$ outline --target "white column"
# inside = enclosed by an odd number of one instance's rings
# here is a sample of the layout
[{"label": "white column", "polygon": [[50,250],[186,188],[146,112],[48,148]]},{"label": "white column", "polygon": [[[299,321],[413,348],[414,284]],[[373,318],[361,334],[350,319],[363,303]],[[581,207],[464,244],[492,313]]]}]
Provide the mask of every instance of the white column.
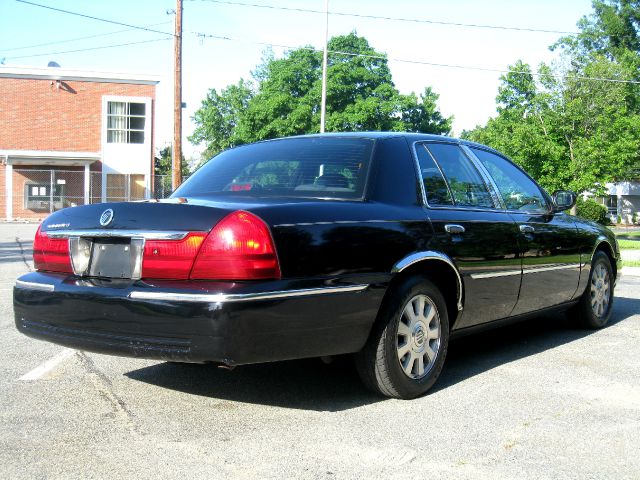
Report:
[{"label": "white column", "polygon": [[88,163],[84,165],[84,204],[87,205],[90,203],[90,166]]},{"label": "white column", "polygon": [[13,172],[12,165],[7,163],[5,171],[5,183],[6,205],[6,220],[12,220],[13,218],[12,214],[13,208]]},{"label": "white column", "polygon": [[101,180],[102,178],[101,185],[101,200],[103,203],[106,202],[106,192],[107,188],[106,183],[106,178],[107,180],[106,174],[104,171],[104,166],[103,164],[103,169],[101,173]]}]

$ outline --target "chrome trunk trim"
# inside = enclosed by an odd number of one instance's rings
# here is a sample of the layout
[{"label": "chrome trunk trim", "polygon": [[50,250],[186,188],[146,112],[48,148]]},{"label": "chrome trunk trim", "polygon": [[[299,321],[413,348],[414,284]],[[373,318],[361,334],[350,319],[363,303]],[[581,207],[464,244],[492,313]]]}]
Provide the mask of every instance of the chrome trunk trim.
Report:
[{"label": "chrome trunk trim", "polygon": [[179,231],[153,231],[131,230],[114,230],[108,229],[106,230],[71,230],[49,231],[43,231],[46,235],[52,238],[86,237],[99,238],[143,238],[146,240],[180,240],[186,237],[191,232]]}]

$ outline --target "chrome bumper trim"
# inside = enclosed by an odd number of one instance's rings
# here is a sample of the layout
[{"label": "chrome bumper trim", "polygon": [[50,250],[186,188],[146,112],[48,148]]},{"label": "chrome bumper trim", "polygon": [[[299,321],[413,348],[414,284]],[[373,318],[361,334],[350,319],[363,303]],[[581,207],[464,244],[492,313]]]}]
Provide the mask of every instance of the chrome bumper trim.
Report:
[{"label": "chrome bumper trim", "polygon": [[228,303],[252,301],[265,300],[274,300],[287,298],[340,293],[359,292],[364,290],[370,285],[366,284],[336,287],[328,287],[307,289],[241,294],[201,294],[147,291],[135,291],[130,293],[128,297],[133,300],[177,301],[190,302],[215,303]]},{"label": "chrome bumper trim", "polygon": [[49,284],[33,282],[29,282],[20,280],[16,280],[15,287],[20,288],[32,290],[43,291],[51,292],[55,290],[55,286],[53,284]]},{"label": "chrome bumper trim", "polygon": [[58,231],[46,231],[43,233],[52,238],[86,237],[105,238],[143,238],[146,240],[180,240],[186,237],[189,232],[181,231],[153,231],[131,230],[62,230]]}]

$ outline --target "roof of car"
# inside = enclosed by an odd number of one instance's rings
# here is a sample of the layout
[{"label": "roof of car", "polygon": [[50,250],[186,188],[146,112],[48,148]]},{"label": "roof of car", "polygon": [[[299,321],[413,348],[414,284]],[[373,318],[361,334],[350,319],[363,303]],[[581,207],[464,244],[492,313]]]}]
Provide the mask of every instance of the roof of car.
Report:
[{"label": "roof of car", "polygon": [[487,148],[491,148],[484,145],[472,141],[441,135],[421,133],[407,132],[368,131],[361,132],[338,132],[309,134],[276,138],[263,141],[267,142],[295,138],[326,138],[343,137],[377,139],[391,138],[396,137],[403,137],[415,141],[425,140],[438,141],[444,141],[472,146],[477,146]]},{"label": "roof of car", "polygon": [[412,138],[416,140],[445,140],[459,142],[460,140],[450,137],[439,135],[427,134],[419,133],[399,132],[373,131],[365,131],[363,132],[341,132],[303,135],[292,137],[283,137],[286,138],[305,138],[348,137],[365,138],[378,139],[396,137],[401,137]]},{"label": "roof of car", "polygon": [[464,145],[471,147],[478,147],[499,153],[494,149],[485,145],[467,140],[441,135],[407,132],[368,131],[361,132],[338,132],[309,134],[283,137],[259,141],[248,144],[241,145],[234,148],[242,148],[256,143],[275,142],[289,139],[312,138],[360,138],[376,140],[390,138],[404,138],[410,141],[444,141]]}]

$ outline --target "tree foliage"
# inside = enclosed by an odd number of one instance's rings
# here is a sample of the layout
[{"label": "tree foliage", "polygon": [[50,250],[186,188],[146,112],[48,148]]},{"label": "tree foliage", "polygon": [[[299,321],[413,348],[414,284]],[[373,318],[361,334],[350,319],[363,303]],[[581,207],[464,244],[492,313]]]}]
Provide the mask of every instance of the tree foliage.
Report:
[{"label": "tree foliage", "polygon": [[506,153],[523,166],[550,191],[567,188],[580,192],[588,191],[603,192],[605,183],[624,177],[638,161],[640,153],[640,92],[637,85],[630,83],[605,82],[599,79],[633,80],[638,78],[638,27],[639,2],[624,0],[594,1],[594,14],[581,20],[579,24],[580,34],[560,39],[552,48],[563,48],[562,62],[551,65],[540,64],[535,78],[530,66],[520,61],[509,68],[509,72],[501,77],[501,85],[496,99],[498,115],[485,125],[463,135],[468,138],[490,145]]},{"label": "tree foliage", "polygon": [[[203,157],[207,158],[226,148],[254,141],[284,136],[319,132],[320,122],[322,55],[311,47],[303,47],[289,52],[281,59],[269,54],[252,74],[252,81],[243,80],[220,91],[211,90],[193,117],[196,128],[190,139],[191,143],[207,145]],[[386,56],[372,48],[364,38],[352,33],[348,35],[333,37],[327,47],[334,52],[329,55],[327,74],[327,100],[325,130],[329,132],[378,130],[422,132],[443,134],[450,132],[452,118],[445,118],[437,108],[438,95],[428,86],[421,94],[401,95],[393,83]]]},{"label": "tree foliage", "polygon": [[[158,153],[154,158],[154,175],[166,175],[171,176],[172,170],[172,146],[165,146],[164,148],[160,149]],[[190,174],[189,169],[187,164],[185,161],[184,156],[182,156],[181,167],[182,175],[185,176]]]}]

